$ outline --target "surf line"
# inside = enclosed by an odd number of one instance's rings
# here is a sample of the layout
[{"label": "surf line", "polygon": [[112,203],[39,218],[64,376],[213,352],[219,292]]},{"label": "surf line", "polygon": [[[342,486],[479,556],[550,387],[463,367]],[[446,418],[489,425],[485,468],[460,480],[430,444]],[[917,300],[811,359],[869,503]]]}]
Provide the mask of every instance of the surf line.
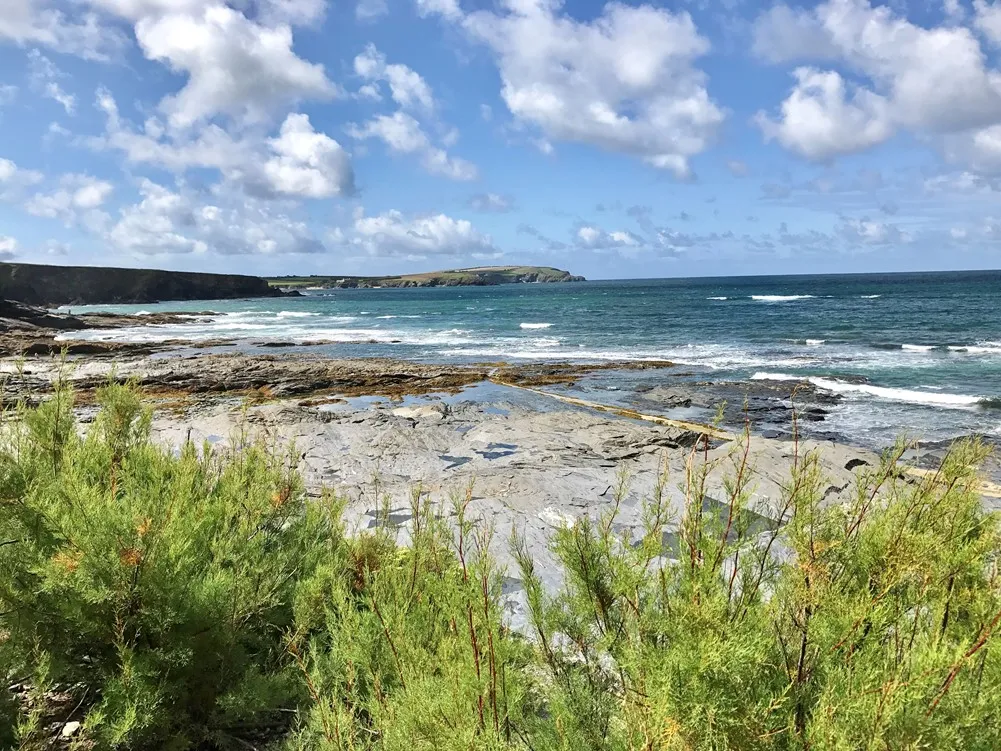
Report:
[{"label": "surf line", "polygon": [[[553,393],[539,389],[514,384],[500,379],[490,378],[490,381],[499,385],[532,393],[572,405],[624,417],[691,431],[727,442],[735,441],[739,438],[738,434],[722,430],[709,425],[666,418],[568,396]],[[1001,485],[981,479],[978,482],[978,491],[982,497],[1001,499]],[[934,474],[933,471],[902,464],[900,471],[916,479],[923,479]]]}]

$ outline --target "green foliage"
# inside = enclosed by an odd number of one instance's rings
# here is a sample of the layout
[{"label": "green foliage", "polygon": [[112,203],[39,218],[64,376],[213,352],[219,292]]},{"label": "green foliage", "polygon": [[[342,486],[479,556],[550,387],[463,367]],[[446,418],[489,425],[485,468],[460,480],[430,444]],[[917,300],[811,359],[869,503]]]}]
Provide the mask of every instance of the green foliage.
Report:
[{"label": "green foliage", "polygon": [[[663,481],[646,506],[646,536],[635,545],[613,533],[616,509],[595,522],[584,520],[558,534],[553,545],[567,572],[565,591],[547,600],[522,548],[516,545],[538,639],[536,647],[551,673],[553,690],[546,700],[555,734],[532,748],[673,749],[904,749],[937,748],[992,749],[1001,747],[1001,659],[992,640],[1001,624],[1001,581],[998,576],[999,534],[996,518],[981,511],[976,470],[987,452],[974,442],[957,445],[937,474],[915,483],[898,474],[899,449],[888,454],[882,467],[859,480],[853,501],[845,506],[824,503],[825,484],[815,455],[798,457],[780,513],[785,526],[770,525],[751,511],[746,450],[736,447],[725,502],[709,498],[704,490],[711,465],[690,461],[684,484],[688,495],[676,538],[664,535]],[[782,563],[774,553],[781,546],[789,557]]]},{"label": "green foliage", "polygon": [[716,465],[694,448],[680,483],[684,499],[680,518],[670,518],[671,480],[665,472],[643,507],[643,534],[636,540],[615,531],[628,483],[623,476],[611,510],[555,532],[551,545],[564,573],[561,591],[546,592],[524,540],[514,534],[512,548],[524,589],[530,634],[515,634],[506,627],[500,575],[489,553],[493,529],[469,516],[472,488],[442,507],[416,488],[406,529],[391,528],[388,514],[372,529],[346,536],[336,496],[307,500],[291,451],[237,434],[226,452],[188,444],[173,452],[150,440],[150,415],[133,386],[110,385],[99,394],[100,411],[89,425],[76,425],[72,394],[62,386],[39,407],[6,413],[0,441],[0,674],[18,693],[0,691],[0,747],[44,748],[68,719],[84,723],[70,746],[103,749],[230,749],[441,751],[508,749],[713,750],[1001,748],[1001,588],[998,520],[980,508],[976,469],[987,453],[977,441],[958,444],[937,473],[918,479],[899,473],[900,446],[858,481],[850,503],[830,504],[816,455],[798,455],[774,523],[754,512],[747,435],[733,446],[722,493],[706,491]]},{"label": "green foliage", "polygon": [[530,651],[501,626],[499,580],[487,553],[490,531],[472,524],[465,515],[472,493],[452,501],[455,536],[447,523],[436,516],[428,496],[418,489],[411,500],[410,546],[399,548],[385,526],[354,539],[347,558],[341,561],[351,575],[327,569],[303,587],[298,613],[300,629],[294,651],[308,655],[301,664],[314,702],[304,728],[289,741],[288,749],[399,749],[444,750],[504,748],[513,743],[512,734],[530,705],[523,690]]},{"label": "green foliage", "polygon": [[[187,443],[176,455],[150,442],[150,417],[133,387],[110,384],[98,394],[101,410],[83,438],[77,434],[72,411],[73,395],[62,385],[42,406],[7,416],[0,459],[0,665],[33,685],[41,705],[47,693],[69,690],[87,732],[100,748],[189,748],[201,743],[237,745],[231,740],[283,721],[304,695],[281,638],[293,624],[293,598],[299,577],[312,575],[332,537],[323,503],[306,505],[300,478],[288,456],[237,435],[235,451],[225,455]],[[41,729],[22,721],[22,743],[29,748]]]}]

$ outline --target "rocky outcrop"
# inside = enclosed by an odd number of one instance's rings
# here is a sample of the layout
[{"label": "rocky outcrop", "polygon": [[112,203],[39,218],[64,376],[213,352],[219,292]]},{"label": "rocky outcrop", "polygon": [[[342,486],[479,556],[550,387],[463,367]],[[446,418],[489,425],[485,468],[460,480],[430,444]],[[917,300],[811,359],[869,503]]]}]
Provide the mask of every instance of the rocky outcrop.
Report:
[{"label": "rocky outcrop", "polygon": [[281,296],[285,294],[258,277],[230,274],[215,274],[142,269],[58,266],[12,263],[0,263],[0,298],[34,305],[141,304],[172,300],[202,300]]},{"label": "rocky outcrop", "polygon": [[0,356],[37,355],[55,355],[63,353],[74,355],[116,356],[121,354],[142,355],[178,344],[167,342],[159,342],[155,344],[93,341],[76,341],[65,337],[67,332],[98,328],[118,328],[146,325],[188,323],[196,319],[191,316],[168,313],[151,314],[140,317],[116,314],[92,313],[77,315],[54,313],[44,308],[0,299]]}]

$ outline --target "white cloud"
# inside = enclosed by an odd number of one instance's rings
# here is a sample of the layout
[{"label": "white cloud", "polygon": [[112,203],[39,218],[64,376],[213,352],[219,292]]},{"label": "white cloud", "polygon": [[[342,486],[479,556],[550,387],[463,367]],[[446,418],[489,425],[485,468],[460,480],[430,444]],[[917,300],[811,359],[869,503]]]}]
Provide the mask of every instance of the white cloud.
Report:
[{"label": "white cloud", "polygon": [[209,5],[198,15],[175,13],[159,17],[143,17],[135,26],[136,37],[147,58],[163,62],[176,72],[188,74],[187,83],[180,91],[165,98],[159,105],[173,127],[184,128],[221,113],[244,117],[250,120],[266,120],[275,107],[310,98],[331,98],[335,93],[335,87],[327,78],[322,65],[306,62],[292,51],[292,31],[288,25],[262,26],[229,7]]},{"label": "white cloud", "polygon": [[698,34],[690,16],[644,5],[636,7],[610,2],[593,22],[579,22],[562,13],[559,0],[507,0],[501,13],[480,10],[463,18],[462,25],[472,36],[488,45],[495,54],[503,83],[501,96],[517,120],[538,127],[547,139],[582,142],[614,152],[635,155],[651,165],[685,176],[689,174],[688,159],[706,149],[725,116],[706,92],[704,74],[693,66],[694,60],[708,51],[709,43]]},{"label": "white cloud", "polygon": [[406,65],[398,64],[387,64],[385,56],[373,45],[369,43],[364,52],[354,58],[354,69],[356,74],[371,82],[384,81],[388,83],[393,100],[403,108],[422,108],[430,112],[434,107],[434,100],[430,87],[420,75]]},{"label": "white cloud", "polygon": [[40,172],[33,170],[27,170],[20,168],[11,160],[4,158],[0,158],[0,200],[8,201],[16,200],[25,188],[38,183],[44,179],[44,175]]},{"label": "white cloud", "polygon": [[355,16],[357,20],[365,22],[368,21],[373,21],[386,15],[390,12],[386,0],[358,0],[355,9]]},{"label": "white cloud", "polygon": [[45,0],[4,0],[0,5],[0,39],[7,39],[22,46],[41,45],[52,48],[64,54],[71,54],[94,60],[107,60],[117,55],[126,43],[124,36],[116,29],[101,24],[97,14],[84,12],[77,20],[69,20],[61,10],[53,7],[56,3]]},{"label": "white cloud", "polygon": [[897,226],[864,217],[860,219],[843,218],[835,230],[844,240],[851,244],[882,245],[906,243],[913,239],[909,233],[900,230]]},{"label": "white cloud", "polygon": [[24,204],[24,209],[34,216],[57,219],[69,226],[83,224],[96,232],[105,226],[109,218],[105,213],[99,210],[114,191],[114,186],[109,182],[84,174],[66,174],[60,180],[60,186],[58,190],[48,193],[37,193]]},{"label": "white cloud", "polygon": [[484,212],[503,213],[513,210],[514,206],[514,202],[510,197],[501,195],[494,193],[481,193],[472,196],[469,201],[470,208],[476,211]]},{"label": "white cloud", "polygon": [[415,217],[408,217],[398,211],[392,210],[379,215],[366,217],[361,211],[356,215],[351,235],[345,241],[372,256],[387,257],[424,258],[431,256],[467,256],[475,258],[497,257],[500,253],[489,236],[478,232],[468,220],[458,220],[443,214]]},{"label": "white cloud", "polygon": [[146,120],[141,131],[122,121],[113,97],[106,90],[98,93],[98,106],[107,114],[106,134],[88,141],[91,148],[120,150],[130,162],[155,165],[180,174],[194,168],[218,170],[227,182],[237,184],[258,197],[278,197],[323,198],[351,194],[354,189],[354,174],[347,154],[337,141],[314,129],[305,114],[288,114],[276,137],[265,140],[250,134],[237,137],[214,123],[174,132],[154,117]]},{"label": "white cloud", "polygon": [[458,0],[416,0],[417,9],[419,14],[424,17],[435,15],[440,15],[451,20],[458,18],[462,15]]},{"label": "white cloud", "polygon": [[786,148],[809,159],[826,160],[834,156],[863,150],[886,140],[894,133],[886,99],[863,89],[856,90],[847,100],[845,82],[838,73],[832,71],[824,72],[809,68],[798,68],[794,73],[797,83],[792,93],[781,105],[780,117],[775,121],[760,111],[754,118],[768,140],[776,139]]},{"label": "white cloud", "polygon": [[946,157],[950,162],[964,164],[972,170],[989,175],[1001,175],[1001,124],[953,135],[946,136],[943,140],[943,149]]},{"label": "white cloud", "polygon": [[868,0],[829,0],[808,11],[778,6],[760,17],[755,26],[756,49],[769,61],[834,59],[867,80],[867,85],[856,86],[849,102],[845,95],[846,85],[839,72],[797,68],[797,85],[783,105],[779,122],[760,115],[757,122],[770,134],[798,153],[817,159],[862,149],[888,138],[896,129],[905,128],[933,137],[987,127],[1001,120],[1001,75],[989,66],[978,41],[969,29],[958,25],[923,28],[896,14],[887,6],[873,7]]},{"label": "white cloud", "polygon": [[641,247],[645,244],[642,238],[628,231],[606,231],[598,227],[590,225],[583,225],[577,229],[574,239],[576,244],[581,247],[590,249],[633,248]]},{"label": "white cloud", "polygon": [[33,87],[47,97],[54,100],[62,106],[67,114],[71,115],[75,113],[76,98],[63,90],[58,82],[59,78],[63,76],[62,72],[44,55],[36,49],[32,49],[28,54],[30,72],[29,77]]},{"label": "white cloud", "polygon": [[942,0],[943,12],[947,19],[955,23],[960,23],[965,19],[966,11],[960,0]]},{"label": "white cloud", "polygon": [[0,235],[0,260],[4,260],[9,261],[15,257],[18,246],[17,240],[15,238],[8,236]]},{"label": "white cloud", "polygon": [[988,2],[984,0],[974,0],[974,8],[975,12],[974,23],[975,28],[990,42],[996,46],[1001,46],[1001,4],[995,0]]},{"label": "white cloud", "polygon": [[254,158],[254,147],[249,142],[235,138],[216,124],[203,125],[199,128],[170,132],[160,120],[154,117],[148,118],[139,131],[121,118],[116,102],[108,90],[100,89],[97,94],[97,106],[107,115],[105,135],[87,140],[88,145],[97,150],[112,148],[121,151],[130,162],[157,165],[171,171],[181,172],[190,168],[215,168],[227,175],[251,163]]},{"label": "white cloud", "polygon": [[220,194],[210,197],[195,194],[182,188],[177,193],[148,179],[140,184],[141,202],[122,210],[120,219],[107,234],[107,240],[121,251],[140,256],[185,253],[236,255],[241,254],[290,254],[322,252],[325,248],[314,237],[304,222],[292,218],[269,202]]},{"label": "white cloud", "polygon": [[446,151],[433,145],[417,120],[410,115],[399,110],[392,115],[379,115],[360,126],[351,123],[346,130],[351,137],[361,140],[372,138],[379,138],[394,152],[402,154],[420,154],[423,167],[430,173],[462,181],[476,179],[478,172],[475,165],[463,159],[449,156]]},{"label": "white cloud", "polygon": [[378,83],[370,83],[361,85],[354,95],[358,99],[364,99],[372,101],[382,101],[382,95]]},{"label": "white cloud", "polygon": [[290,114],[281,127],[280,136],[267,142],[275,155],[265,163],[264,172],[276,192],[285,195],[309,198],[322,198],[351,194],[354,189],[354,174],[347,154],[337,141],[322,133],[315,132],[306,114]]}]

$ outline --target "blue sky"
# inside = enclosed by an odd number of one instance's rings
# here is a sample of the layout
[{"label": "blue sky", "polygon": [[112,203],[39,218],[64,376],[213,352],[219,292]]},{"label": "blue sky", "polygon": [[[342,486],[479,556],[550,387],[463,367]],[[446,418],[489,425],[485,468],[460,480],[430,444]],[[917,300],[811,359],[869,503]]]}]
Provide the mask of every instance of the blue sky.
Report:
[{"label": "blue sky", "polygon": [[388,273],[502,263],[550,264],[595,278],[979,268],[1001,267],[1001,0],[918,0],[877,3],[861,0],[779,4],[726,0],[644,4],[526,0],[5,0],[0,6],[0,259],[260,273]]}]

